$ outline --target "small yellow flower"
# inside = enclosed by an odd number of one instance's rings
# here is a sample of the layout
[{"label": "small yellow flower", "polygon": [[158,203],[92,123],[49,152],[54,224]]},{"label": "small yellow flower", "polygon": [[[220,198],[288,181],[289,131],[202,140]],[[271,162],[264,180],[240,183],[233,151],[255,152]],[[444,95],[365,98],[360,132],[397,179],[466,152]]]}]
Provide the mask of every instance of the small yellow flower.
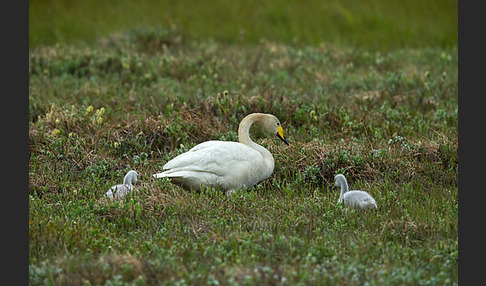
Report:
[{"label": "small yellow flower", "polygon": [[102,108],[96,110],[96,115],[97,117],[101,117],[104,113],[105,111],[104,107],[100,107]]},{"label": "small yellow flower", "polygon": [[72,138],[73,134],[73,132],[70,132],[68,135],[69,138]]},{"label": "small yellow flower", "polygon": [[59,129],[55,128],[52,132],[52,135],[56,137],[59,135],[60,135],[61,131]]},{"label": "small yellow flower", "polygon": [[114,148],[118,148],[119,147],[119,143],[117,142],[114,143]]},{"label": "small yellow flower", "polygon": [[97,124],[102,124],[103,120],[103,118],[102,117],[98,117],[97,120]]},{"label": "small yellow flower", "polygon": [[121,62],[123,68],[126,69],[130,69],[130,65],[127,59],[122,59]]},{"label": "small yellow flower", "polygon": [[60,119],[56,119],[55,121],[56,125],[60,124]]},{"label": "small yellow flower", "polygon": [[315,110],[311,110],[309,115],[310,115],[311,120],[316,121],[318,120],[317,116],[315,114]]},{"label": "small yellow flower", "polygon": [[87,115],[91,113],[93,110],[93,105],[92,107],[91,105],[86,108],[86,113]]}]

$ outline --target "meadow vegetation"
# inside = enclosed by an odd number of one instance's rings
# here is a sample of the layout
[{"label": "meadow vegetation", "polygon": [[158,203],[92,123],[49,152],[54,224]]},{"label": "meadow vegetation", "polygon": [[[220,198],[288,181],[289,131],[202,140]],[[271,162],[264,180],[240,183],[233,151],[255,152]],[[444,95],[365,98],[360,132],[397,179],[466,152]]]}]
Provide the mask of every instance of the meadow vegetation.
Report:
[{"label": "meadow vegetation", "polygon": [[388,51],[399,48],[415,48],[431,46],[446,48],[456,47],[458,39],[458,0],[434,0],[422,1],[418,0],[398,1],[374,0],[359,1],[349,0],[335,0],[325,1],[315,0],[299,1],[271,0],[263,2],[254,0],[240,1],[210,0],[212,1],[170,0],[152,1],[148,0],[132,1],[128,0],[106,1],[87,0],[81,1],[57,0],[44,1],[29,1],[29,45],[34,46],[86,42],[94,42],[101,38],[130,29],[151,26],[178,27],[188,40],[215,40],[219,42],[238,44],[258,43],[262,38],[274,42],[293,43],[302,43],[308,45],[317,45],[323,42],[330,42],[339,47],[355,46],[374,51]]},{"label": "meadow vegetation", "polygon": [[[31,285],[421,285],[457,285],[458,281],[458,64],[457,47],[442,46],[396,49],[385,52],[352,47],[344,48],[328,43],[309,45],[262,40],[246,44],[227,43],[223,41],[188,39],[184,33],[175,27],[136,29],[102,38],[96,44],[42,45],[29,49],[29,279]],[[290,147],[258,128],[251,129],[252,138],[275,154],[275,170],[270,178],[250,189],[227,196],[216,190],[189,192],[164,180],[151,178],[168,160],[206,140],[236,140],[239,121],[250,112],[272,113],[280,119]],[[340,191],[334,184],[334,175],[344,173],[352,189],[366,189],[376,200],[379,210],[362,212],[336,205]],[[108,201],[102,197],[111,185],[120,183],[129,169],[135,169],[139,174],[136,192],[119,201]]]}]

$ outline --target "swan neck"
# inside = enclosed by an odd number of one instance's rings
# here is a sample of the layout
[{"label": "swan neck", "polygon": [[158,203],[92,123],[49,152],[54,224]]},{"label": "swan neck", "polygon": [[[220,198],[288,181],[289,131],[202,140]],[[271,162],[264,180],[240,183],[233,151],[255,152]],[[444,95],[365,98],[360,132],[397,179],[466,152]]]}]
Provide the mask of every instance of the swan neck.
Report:
[{"label": "swan neck", "polygon": [[238,130],[238,140],[239,142],[249,146],[254,147],[254,145],[259,145],[253,142],[250,137],[249,132],[250,128],[254,122],[260,121],[261,119],[263,114],[258,113],[254,113],[247,116],[240,122]]},{"label": "swan neck", "polygon": [[261,154],[271,170],[273,170],[274,164],[274,160],[272,154],[267,149],[260,145],[252,141],[249,135],[249,130],[254,122],[262,122],[266,114],[260,113],[254,113],[245,117],[241,122],[238,129],[238,139],[240,143],[244,144],[257,151]]},{"label": "swan neck", "polygon": [[348,193],[348,186],[347,182],[345,178],[341,178],[340,180],[341,190],[340,197],[344,197],[343,196],[347,191]]},{"label": "swan neck", "polygon": [[130,173],[126,174],[128,175],[125,175],[123,182],[124,185],[132,186],[133,184],[134,174]]}]

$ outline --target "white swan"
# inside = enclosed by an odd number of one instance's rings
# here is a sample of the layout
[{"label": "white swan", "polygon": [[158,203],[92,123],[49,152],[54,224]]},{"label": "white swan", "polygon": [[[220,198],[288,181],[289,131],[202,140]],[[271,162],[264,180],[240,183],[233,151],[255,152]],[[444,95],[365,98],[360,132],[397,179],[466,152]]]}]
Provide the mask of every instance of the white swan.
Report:
[{"label": "white swan", "polygon": [[272,174],[274,167],[274,159],[272,155],[266,148],[253,142],[249,135],[249,130],[253,123],[260,123],[264,129],[275,134],[284,142],[289,145],[283,134],[283,130],[277,117],[271,114],[253,113],[246,116],[239,125],[238,134],[239,142],[221,141],[208,141],[198,144],[187,152],[179,155],[166,163],[163,167],[164,172],[152,175],[156,178],[169,177],[173,183],[180,185],[187,189],[201,190],[207,188],[223,189],[229,193],[240,189],[249,188],[266,179]]},{"label": "white swan", "polygon": [[339,174],[335,176],[335,187],[341,187],[341,191],[340,196],[338,200],[338,204],[344,201],[345,206],[353,208],[354,207],[361,209],[369,209],[376,208],[377,210],[377,205],[373,197],[368,193],[364,191],[356,190],[348,191],[348,184],[346,179],[343,174]]},{"label": "white swan", "polygon": [[111,198],[123,198],[127,193],[132,191],[134,187],[133,184],[137,182],[137,178],[138,174],[135,170],[130,170],[125,176],[123,182],[123,184],[118,184],[111,187],[105,194],[106,197]]}]

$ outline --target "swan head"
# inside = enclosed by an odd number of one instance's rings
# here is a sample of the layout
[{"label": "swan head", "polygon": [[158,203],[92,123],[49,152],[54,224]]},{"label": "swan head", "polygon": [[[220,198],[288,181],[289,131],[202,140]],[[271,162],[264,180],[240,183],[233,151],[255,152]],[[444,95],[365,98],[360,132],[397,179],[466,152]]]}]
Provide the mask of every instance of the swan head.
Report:
[{"label": "swan head", "polygon": [[124,184],[132,184],[137,182],[137,178],[138,174],[136,171],[132,170],[131,170],[125,175],[124,180]]},{"label": "swan head", "polygon": [[343,174],[339,174],[335,176],[335,186],[337,187],[341,186],[342,182],[346,182],[346,180]]},{"label": "swan head", "polygon": [[273,115],[269,114],[267,114],[267,115],[263,121],[263,125],[265,129],[269,132],[273,133],[286,144],[289,145],[289,143],[285,137],[283,133],[283,129],[280,122],[278,118]]}]

